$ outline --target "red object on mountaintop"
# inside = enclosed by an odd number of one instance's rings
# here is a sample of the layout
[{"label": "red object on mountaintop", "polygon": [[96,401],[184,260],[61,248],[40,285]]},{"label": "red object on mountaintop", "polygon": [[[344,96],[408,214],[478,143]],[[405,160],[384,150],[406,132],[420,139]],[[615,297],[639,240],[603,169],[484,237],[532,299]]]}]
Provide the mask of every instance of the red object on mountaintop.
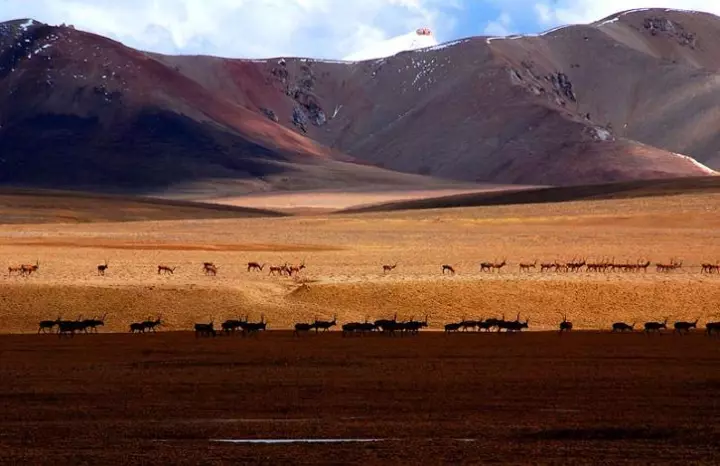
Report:
[{"label": "red object on mountaintop", "polygon": [[416,31],[417,35],[428,35],[426,36],[432,35],[432,33],[430,29],[428,28],[418,28]]}]

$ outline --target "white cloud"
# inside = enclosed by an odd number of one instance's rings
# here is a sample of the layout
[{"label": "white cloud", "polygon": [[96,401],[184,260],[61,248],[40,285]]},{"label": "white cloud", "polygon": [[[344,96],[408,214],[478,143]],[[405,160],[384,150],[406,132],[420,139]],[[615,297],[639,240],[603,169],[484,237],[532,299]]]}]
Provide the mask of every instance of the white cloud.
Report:
[{"label": "white cloud", "polygon": [[457,0],[154,0],[0,0],[0,21],[28,17],[51,24],[72,24],[77,28],[113,38],[133,47],[165,53],[206,54],[235,57],[309,56],[327,58],[337,58],[367,47],[373,43],[425,26],[432,28],[439,37],[450,37],[454,23],[447,11],[460,7]]},{"label": "white cloud", "polygon": [[512,32],[512,20],[511,16],[507,12],[503,12],[497,19],[488,23],[484,29],[483,32],[484,35],[493,36],[509,36]]}]

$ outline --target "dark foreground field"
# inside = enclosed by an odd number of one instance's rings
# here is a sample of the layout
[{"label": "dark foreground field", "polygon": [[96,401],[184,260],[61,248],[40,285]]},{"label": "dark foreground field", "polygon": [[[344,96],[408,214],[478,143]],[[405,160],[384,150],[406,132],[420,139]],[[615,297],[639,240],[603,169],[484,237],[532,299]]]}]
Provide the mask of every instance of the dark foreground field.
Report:
[{"label": "dark foreground field", "polygon": [[[29,464],[99,464],[142,463],[207,464],[232,462],[273,464],[296,463],[421,463],[448,464],[483,462],[522,463],[720,463],[720,425],[718,394],[720,387],[720,341],[699,334],[684,337],[578,333],[562,336],[550,332],[508,336],[426,333],[413,338],[341,338],[338,332],[295,339],[287,332],[270,332],[255,338],[195,339],[192,334],[172,332],[153,335],[84,335],[60,341],[56,336],[0,336],[0,463]],[[216,443],[210,439],[276,439],[327,438],[379,439],[371,443],[257,445]]]}]

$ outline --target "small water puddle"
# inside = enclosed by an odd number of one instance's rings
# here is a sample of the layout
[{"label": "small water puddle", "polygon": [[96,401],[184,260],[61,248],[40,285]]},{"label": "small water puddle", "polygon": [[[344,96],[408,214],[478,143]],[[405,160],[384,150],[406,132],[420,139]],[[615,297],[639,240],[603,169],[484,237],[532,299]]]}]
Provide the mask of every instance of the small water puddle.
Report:
[{"label": "small water puddle", "polygon": [[211,442],[242,444],[285,444],[308,443],[359,443],[380,442],[388,439],[366,438],[342,438],[338,439],[306,438],[302,438],[298,439],[210,439]]}]

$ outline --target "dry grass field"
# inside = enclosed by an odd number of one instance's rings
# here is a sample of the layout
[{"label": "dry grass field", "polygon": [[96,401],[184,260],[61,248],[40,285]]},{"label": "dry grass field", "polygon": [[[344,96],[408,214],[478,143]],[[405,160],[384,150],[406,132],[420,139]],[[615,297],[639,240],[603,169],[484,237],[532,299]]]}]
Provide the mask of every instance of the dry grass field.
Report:
[{"label": "dry grass field", "polygon": [[[699,263],[720,261],[720,193],[664,197],[325,216],[90,223],[0,225],[0,264],[39,263],[39,270],[28,277],[0,273],[0,333],[0,360],[1,464],[121,464],[150,462],[164,464],[426,463],[579,464],[717,464],[720,429],[715,419],[720,343],[697,332],[689,336],[618,335],[606,332],[612,321],[683,320],[719,320],[720,274],[700,274]],[[560,337],[554,332],[531,332],[521,335],[424,332],[411,338],[366,337],[342,338],[338,332],[294,338],[288,331],[266,332],[255,338],[232,337],[197,339],[189,332],[193,323],[249,315],[252,321],[265,315],[269,329],[288,329],[295,322],[337,314],[339,322],[390,317],[396,312],[401,319],[428,317],[433,330],[452,320],[519,314],[530,319],[530,330],[552,330],[565,312],[580,331]],[[564,273],[519,272],[518,261],[568,260],[573,258],[658,261],[683,260],[683,268],[670,273]],[[35,334],[38,320],[99,316],[109,314],[99,334],[62,338]],[[219,443],[211,439],[294,439],[362,438],[378,440],[366,443],[259,445]],[[299,280],[246,271],[246,262],[307,264]],[[158,334],[128,335],[128,323],[160,315],[165,323]],[[507,258],[509,265],[498,273],[480,273],[479,262]],[[220,265],[218,276],[203,275],[202,262],[212,261]],[[158,263],[176,267],[173,275],[157,275]],[[453,264],[457,275],[441,275],[441,264]],[[97,264],[110,263],[104,277],[97,274]],[[396,270],[383,275],[382,265],[398,263]]]},{"label": "dry grass field", "polygon": [[[531,319],[531,329],[553,329],[563,311],[582,329],[606,328],[614,320],[638,321],[649,319],[717,319],[720,296],[720,275],[700,274],[699,263],[720,261],[720,194],[707,194],[633,199],[347,215],[298,217],[0,226],[0,264],[41,263],[38,272],[29,277],[0,274],[1,332],[34,332],[39,319],[87,317],[109,313],[105,331],[126,331],[129,321],[162,314],[166,330],[190,329],[194,321],[220,320],[248,313],[253,320],[264,314],[273,329],[290,328],[294,322],[337,314],[341,322],[389,317],[397,312],[400,319],[429,317],[431,329],[456,319],[520,314]],[[683,261],[683,269],[665,274],[656,273],[652,266],[647,273],[519,273],[518,261],[569,260],[573,258],[668,261],[672,256]],[[300,281],[246,270],[247,261],[274,264],[306,262]],[[480,273],[478,262],[506,258],[509,263],[499,274]],[[220,265],[218,276],[204,276],[201,263],[210,260]],[[158,263],[178,267],[173,275],[157,275]],[[441,264],[452,264],[458,272],[455,276],[441,275]],[[110,265],[105,276],[97,276],[96,267],[107,259]],[[399,264],[392,273],[383,274],[381,264]]]}]

